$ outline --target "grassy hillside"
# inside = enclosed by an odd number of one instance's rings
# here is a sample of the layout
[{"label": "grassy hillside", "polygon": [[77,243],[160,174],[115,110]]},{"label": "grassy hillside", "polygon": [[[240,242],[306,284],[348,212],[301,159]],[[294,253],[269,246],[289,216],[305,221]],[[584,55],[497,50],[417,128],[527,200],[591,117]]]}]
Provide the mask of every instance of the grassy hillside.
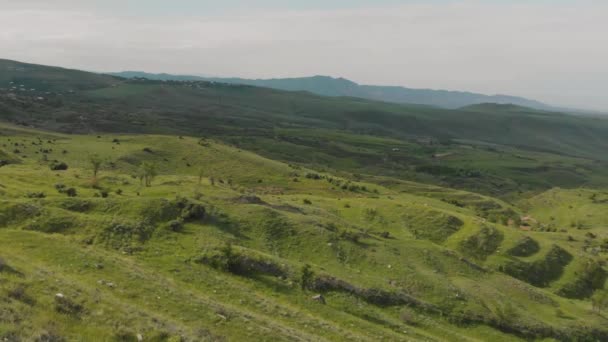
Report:
[{"label": "grassy hillside", "polygon": [[[607,182],[605,169],[608,162],[604,152],[608,147],[608,119],[545,112],[516,106],[485,104],[454,110],[420,106],[409,106],[375,102],[354,98],[333,98],[247,86],[205,82],[127,80],[76,71],[10,62],[2,62],[8,66],[2,77],[6,82],[0,90],[0,119],[13,123],[71,133],[95,133],[99,132],[168,134],[212,137],[271,158],[338,173],[342,171],[379,175],[464,189],[504,198],[515,194],[549,189],[554,187],[604,186]],[[57,90],[48,91],[12,89],[11,80],[21,77]]]},{"label": "grassy hillside", "polygon": [[106,75],[99,75],[92,73],[62,68],[31,64],[8,60],[4,60],[0,59],[0,88],[13,91],[33,94],[48,93],[46,92],[73,93],[71,92],[107,87],[117,83],[118,78]]},{"label": "grassy hillside", "polygon": [[401,341],[510,341],[525,340],[608,341],[607,317],[608,197],[607,161],[608,120],[540,111],[511,105],[484,104],[455,110],[396,105],[351,98],[326,98],[309,94],[215,83],[128,80],[69,70],[2,61],[0,76],[0,129],[0,341],[199,341],[203,340]]},{"label": "grassy hillside", "polygon": [[[136,340],[139,333],[147,340],[379,340],[516,340],[522,338],[605,339],[605,316],[592,312],[589,297],[599,286],[580,296],[562,291],[569,284],[585,283],[579,265],[606,260],[605,251],[592,252],[585,240],[586,230],[564,227],[565,231],[545,229],[544,217],[538,216],[538,226],[526,232],[508,221],[544,208],[531,200],[527,207],[515,207],[501,201],[472,193],[385,178],[357,181],[352,174],[335,175],[270,160],[211,139],[170,136],[104,134],[98,135],[68,135],[3,126],[0,146],[17,146],[19,162],[0,167],[0,241],[1,245],[0,287],[5,297],[0,318],[0,335],[10,339],[63,338],[70,340]],[[531,265],[536,262],[548,264],[547,283],[537,284],[524,273],[512,271],[511,265]],[[157,164],[157,174],[149,188],[139,182],[139,167],[143,161]],[[530,256],[511,252],[527,237],[540,245]],[[557,247],[572,256],[566,262],[555,264],[548,256]],[[92,177],[91,153],[105,160],[97,178]],[[606,230],[597,230],[592,247],[606,237]],[[67,170],[51,170],[56,160],[67,164]],[[492,223],[479,215],[496,216],[498,223]],[[311,298],[322,293],[325,305]],[[309,264],[311,273],[302,270]]]}]

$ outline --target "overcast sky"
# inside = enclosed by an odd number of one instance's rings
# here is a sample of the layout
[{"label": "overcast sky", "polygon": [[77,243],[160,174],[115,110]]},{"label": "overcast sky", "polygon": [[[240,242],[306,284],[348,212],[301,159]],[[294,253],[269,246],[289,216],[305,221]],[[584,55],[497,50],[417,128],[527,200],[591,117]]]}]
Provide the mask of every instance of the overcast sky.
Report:
[{"label": "overcast sky", "polygon": [[110,0],[98,1],[76,0],[0,0],[0,58],[98,71],[118,71],[127,70],[256,78],[311,76],[320,74],[347,78],[363,84],[398,85],[410,87],[474,91],[489,94],[506,94],[524,96],[557,105],[608,111],[608,0],[590,0],[452,0],[403,1],[389,0],[171,0]]}]

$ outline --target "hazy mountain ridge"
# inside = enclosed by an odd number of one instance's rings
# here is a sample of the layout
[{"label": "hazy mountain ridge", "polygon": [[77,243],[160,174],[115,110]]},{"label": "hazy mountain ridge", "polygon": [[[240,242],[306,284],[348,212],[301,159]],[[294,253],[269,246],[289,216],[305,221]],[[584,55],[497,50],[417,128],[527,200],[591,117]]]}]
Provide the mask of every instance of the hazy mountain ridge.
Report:
[{"label": "hazy mountain ridge", "polygon": [[343,78],[335,78],[327,76],[317,76],[296,78],[266,79],[222,78],[184,75],[159,74],[131,71],[124,72],[110,73],[111,75],[129,78],[140,77],[155,80],[172,80],[189,81],[202,80],[226,83],[251,85],[291,91],[305,91],[324,96],[341,96],[356,97],[387,102],[417,104],[428,105],[454,109],[475,104],[488,103],[511,104],[545,110],[552,108],[541,102],[520,97],[505,95],[487,95],[469,92],[426,89],[418,89],[395,86],[362,85]]}]

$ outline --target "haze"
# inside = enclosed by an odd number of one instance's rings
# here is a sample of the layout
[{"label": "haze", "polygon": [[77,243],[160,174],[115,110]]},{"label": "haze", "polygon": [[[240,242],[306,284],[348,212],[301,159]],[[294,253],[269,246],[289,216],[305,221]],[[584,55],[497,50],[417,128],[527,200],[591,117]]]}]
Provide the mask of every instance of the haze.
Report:
[{"label": "haze", "polygon": [[396,85],[411,87],[474,91],[489,94],[506,94],[528,97],[554,105],[607,111],[608,107],[608,19],[608,4],[603,1],[251,1],[130,1],[37,1],[0,1],[0,58],[98,71],[140,70],[154,72],[262,78],[308,76],[319,74],[344,77],[363,84]]}]

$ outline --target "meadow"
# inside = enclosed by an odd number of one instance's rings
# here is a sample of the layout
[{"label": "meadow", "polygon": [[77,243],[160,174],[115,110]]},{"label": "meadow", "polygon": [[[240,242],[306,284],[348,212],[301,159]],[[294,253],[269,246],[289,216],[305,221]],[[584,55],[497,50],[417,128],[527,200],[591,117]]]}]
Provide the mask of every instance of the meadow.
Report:
[{"label": "meadow", "polygon": [[452,110],[371,102],[352,98],[330,98],[251,87],[199,82],[167,82],[125,79],[25,64],[26,73],[0,72],[0,82],[27,85],[28,92],[6,88],[0,91],[0,263],[0,339],[11,341],[215,341],[268,340],[335,341],[515,341],[519,340],[608,341],[607,317],[608,197],[605,166],[606,119],[546,113],[519,107],[488,105]]}]

